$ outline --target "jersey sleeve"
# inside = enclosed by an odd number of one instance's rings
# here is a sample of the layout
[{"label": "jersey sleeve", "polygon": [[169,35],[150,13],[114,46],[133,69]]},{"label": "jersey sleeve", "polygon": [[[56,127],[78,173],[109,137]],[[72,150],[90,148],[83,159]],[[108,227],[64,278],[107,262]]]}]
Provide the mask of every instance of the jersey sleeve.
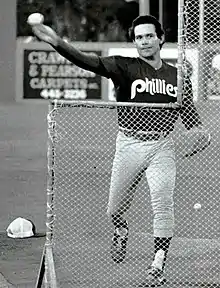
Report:
[{"label": "jersey sleeve", "polygon": [[119,56],[108,56],[106,57],[99,57],[100,65],[99,65],[102,76],[105,76],[106,78],[110,78],[114,80],[117,80],[119,77],[123,75],[126,68],[123,68],[126,66],[123,60],[126,58]]},{"label": "jersey sleeve", "polygon": [[123,61],[123,57],[119,56],[115,56],[101,57],[95,54],[87,53],[75,48],[72,44],[68,43],[67,43],[61,39],[59,39],[58,44],[56,47],[52,45],[55,50],[61,55],[65,58],[67,59],[74,64],[83,69],[88,70],[97,74],[108,78],[117,79],[117,75],[120,75],[120,72],[119,72],[125,61]]},{"label": "jersey sleeve", "polygon": [[183,123],[187,130],[192,129],[190,128],[196,127],[203,124],[193,101],[193,97],[192,84],[190,79],[188,78],[186,78],[186,79],[183,86],[183,95],[182,106],[180,110],[180,113],[181,119]]}]

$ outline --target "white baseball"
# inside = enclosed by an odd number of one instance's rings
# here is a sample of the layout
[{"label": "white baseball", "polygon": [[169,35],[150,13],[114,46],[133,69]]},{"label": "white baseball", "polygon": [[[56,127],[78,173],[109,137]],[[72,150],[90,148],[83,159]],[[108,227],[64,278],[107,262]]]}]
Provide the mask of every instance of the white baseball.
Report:
[{"label": "white baseball", "polygon": [[42,24],[44,21],[44,16],[40,13],[33,13],[30,15],[29,16],[27,20],[27,22],[29,25],[33,25]]},{"label": "white baseball", "polygon": [[201,207],[202,207],[200,203],[196,203],[195,205],[194,203],[194,209],[197,210],[201,209]]}]

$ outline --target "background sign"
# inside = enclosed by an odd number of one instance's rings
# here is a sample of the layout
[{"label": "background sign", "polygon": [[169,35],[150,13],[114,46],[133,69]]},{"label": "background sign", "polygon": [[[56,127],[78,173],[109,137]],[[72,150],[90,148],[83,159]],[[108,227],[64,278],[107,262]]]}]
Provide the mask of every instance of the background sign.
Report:
[{"label": "background sign", "polygon": [[[23,99],[64,99],[68,100],[101,99],[102,95],[101,86],[101,76],[97,75],[94,73],[83,69],[73,64],[55,51],[43,50],[34,50],[26,49],[24,52],[23,66],[24,64],[23,89]],[[87,51],[85,52],[101,55],[101,51]]]}]

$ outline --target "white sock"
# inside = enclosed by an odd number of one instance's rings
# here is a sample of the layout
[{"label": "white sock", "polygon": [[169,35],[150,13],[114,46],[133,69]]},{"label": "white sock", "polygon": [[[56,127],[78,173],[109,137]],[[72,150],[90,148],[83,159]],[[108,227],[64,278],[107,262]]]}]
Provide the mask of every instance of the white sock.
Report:
[{"label": "white sock", "polygon": [[154,260],[152,264],[152,266],[158,269],[162,270],[163,264],[165,253],[165,251],[161,249],[160,250],[159,249],[155,255]]}]

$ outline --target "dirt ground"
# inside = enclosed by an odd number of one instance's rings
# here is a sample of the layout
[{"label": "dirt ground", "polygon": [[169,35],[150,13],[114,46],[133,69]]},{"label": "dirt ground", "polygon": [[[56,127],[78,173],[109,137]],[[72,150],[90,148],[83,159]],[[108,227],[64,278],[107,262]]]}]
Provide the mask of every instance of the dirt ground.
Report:
[{"label": "dirt ground", "polygon": [[[42,235],[45,233],[46,195],[46,185],[47,159],[46,161],[47,133],[46,119],[47,111],[47,104],[45,103],[35,105],[27,103],[20,104],[1,104],[0,109],[0,182],[1,191],[0,212],[0,288],[10,287],[27,288],[34,287],[40,263],[41,256],[45,239]],[[32,220],[36,226],[37,233],[40,237],[25,239],[11,239],[7,237],[6,232],[7,227],[16,217],[23,217]]]}]

